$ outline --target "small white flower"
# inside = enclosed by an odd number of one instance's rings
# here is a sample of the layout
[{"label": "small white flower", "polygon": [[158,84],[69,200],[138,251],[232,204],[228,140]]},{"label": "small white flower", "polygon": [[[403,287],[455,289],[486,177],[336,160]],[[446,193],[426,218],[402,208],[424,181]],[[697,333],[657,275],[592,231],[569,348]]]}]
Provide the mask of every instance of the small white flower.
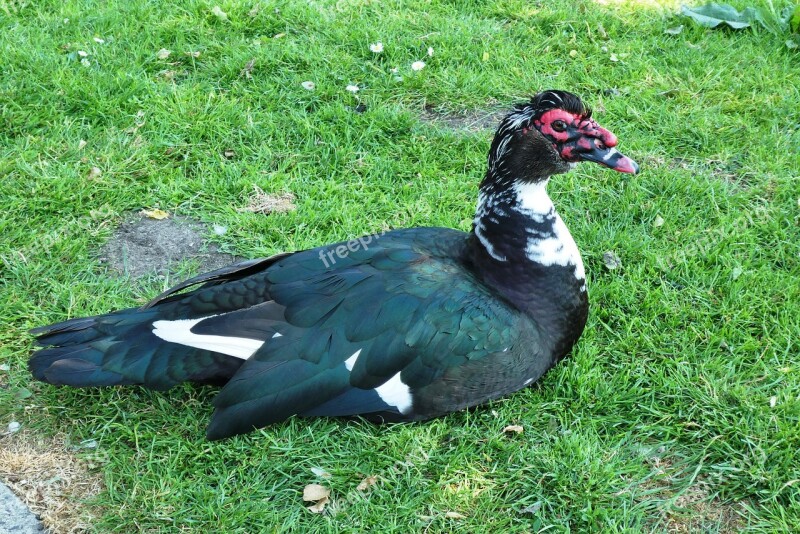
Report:
[{"label": "small white flower", "polygon": [[359,87],[356,85],[347,85],[346,90],[353,93],[357,93],[359,91]]},{"label": "small white flower", "polygon": [[88,56],[88,53],[85,51],[81,50],[80,49],[77,53],[79,57],[84,58]]},{"label": "small white flower", "polygon": [[395,76],[394,79],[394,81],[398,82],[402,82],[403,80],[404,79],[400,76]]},{"label": "small white flower", "polygon": [[[400,71],[399,70],[397,67],[394,67],[390,69],[390,71],[391,73],[396,74]],[[798,205],[800,205],[800,199],[798,199]]]},{"label": "small white flower", "polygon": [[411,68],[414,71],[418,71],[422,70],[425,66],[425,62],[421,61],[416,61],[412,63]]},{"label": "small white flower", "polygon": [[91,66],[91,62],[86,58],[82,58],[84,59],[81,59],[81,64],[86,67],[87,67]]},{"label": "small white flower", "polygon": [[303,88],[309,91],[311,91],[315,90],[315,83],[311,81],[305,81],[301,83],[301,84]]},{"label": "small white flower", "polygon": [[432,47],[428,47],[427,52],[428,56],[431,57],[434,55],[434,49]]},{"label": "small white flower", "polygon": [[377,54],[382,52],[383,50],[383,45],[381,42],[377,42],[369,45],[369,48],[372,52]]},{"label": "small white flower", "polygon": [[105,40],[101,38],[97,37],[94,37],[93,39],[96,43],[100,44],[104,44],[105,42]]}]

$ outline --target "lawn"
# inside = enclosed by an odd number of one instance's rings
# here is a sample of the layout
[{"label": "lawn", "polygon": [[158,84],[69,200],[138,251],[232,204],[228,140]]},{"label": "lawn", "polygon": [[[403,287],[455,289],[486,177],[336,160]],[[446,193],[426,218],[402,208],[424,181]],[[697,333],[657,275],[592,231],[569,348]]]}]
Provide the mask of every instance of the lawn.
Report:
[{"label": "lawn", "polygon": [[[785,38],[762,31],[705,30],[678,16],[678,2],[625,0],[550,2],[523,0],[417,2],[350,0],[305,2],[0,0],[0,310],[0,434],[14,421],[22,430],[0,437],[0,448],[19,450],[21,443],[55,443],[103,488],[67,506],[96,531],[317,532],[477,532],[800,531],[800,53],[784,47]],[[424,423],[380,427],[361,421],[296,418],[245,436],[209,444],[203,437],[215,389],[180,387],[161,394],[140,389],[70,390],[33,382],[26,370],[34,326],[141,304],[198,267],[188,261],[171,277],[120,278],[101,263],[99,250],[129,214],[154,208],[207,223],[206,239],[233,255],[258,257],[356,237],[388,227],[446,226],[469,230],[492,132],[475,123],[546,87],[579,93],[643,171],[631,178],[588,164],[552,180],[550,193],[585,257],[591,303],[590,322],[572,354],[535,386],[477,409]],[[256,186],[270,194],[293,193],[296,210],[268,215],[244,211]],[[312,482],[331,489],[331,501],[321,515],[307,511],[301,493]],[[602,259],[606,251],[615,253],[622,265],[609,270]],[[365,477],[377,477],[367,489],[356,489]],[[524,432],[503,432],[507,425],[521,425]],[[51,524],[67,528],[56,513]]]}]

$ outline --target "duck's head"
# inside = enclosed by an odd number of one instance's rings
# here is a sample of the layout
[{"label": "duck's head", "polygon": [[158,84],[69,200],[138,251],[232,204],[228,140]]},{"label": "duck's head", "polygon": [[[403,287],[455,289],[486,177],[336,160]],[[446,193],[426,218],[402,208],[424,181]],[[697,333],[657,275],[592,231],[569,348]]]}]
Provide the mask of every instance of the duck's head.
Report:
[{"label": "duck's head", "polygon": [[496,179],[508,179],[532,182],[548,179],[551,175],[566,172],[582,161],[592,161],[622,173],[638,173],[638,164],[615,149],[618,140],[615,135],[598,124],[591,116],[591,111],[575,94],[557,90],[548,90],[535,95],[529,102],[518,104],[512,112],[503,119],[496,133],[489,155],[489,172]]}]

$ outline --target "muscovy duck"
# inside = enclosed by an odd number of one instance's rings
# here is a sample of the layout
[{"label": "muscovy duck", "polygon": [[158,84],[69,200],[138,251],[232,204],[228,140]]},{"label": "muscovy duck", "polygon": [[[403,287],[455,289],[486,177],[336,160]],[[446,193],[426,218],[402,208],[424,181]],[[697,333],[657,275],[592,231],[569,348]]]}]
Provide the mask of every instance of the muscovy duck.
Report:
[{"label": "muscovy duck", "polygon": [[208,439],[221,439],[295,416],[361,416],[378,421],[424,420],[483,403],[532,384],[570,351],[584,329],[588,308],[584,269],[577,247],[545,190],[551,175],[568,172],[578,161],[592,161],[626,174],[639,172],[636,163],[616,150],[617,138],[592,120],[590,111],[575,94],[550,89],[515,107],[501,122],[492,141],[473,226],[469,233],[443,228],[417,228],[396,230],[308,250],[243,262],[190,279],[163,293],[144,306],[87,318],[79,318],[32,330],[42,348],[28,362],[34,378],[53,384],[81,387],[137,384],[162,391],[184,381],[224,385],[214,401],[216,409],[207,431]]}]

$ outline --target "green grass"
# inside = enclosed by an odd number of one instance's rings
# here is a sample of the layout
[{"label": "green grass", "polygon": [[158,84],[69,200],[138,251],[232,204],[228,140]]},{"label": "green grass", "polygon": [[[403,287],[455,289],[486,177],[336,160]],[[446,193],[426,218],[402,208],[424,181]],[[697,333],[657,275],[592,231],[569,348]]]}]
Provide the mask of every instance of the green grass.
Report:
[{"label": "green grass", "polygon": [[[92,504],[98,509],[97,531],[356,532],[466,531],[471,532],[661,531],[678,526],[703,531],[750,529],[767,532],[800,530],[800,184],[800,56],[767,32],[706,31],[674,17],[675,4],[576,1],[561,3],[522,0],[413,2],[355,0],[304,2],[218,2],[229,20],[212,15],[213,2],[0,1],[0,200],[0,310],[0,363],[0,429],[14,419],[36,434],[66,433],[73,442],[95,438],[101,445],[90,455],[107,488]],[[546,87],[573,90],[595,108],[598,121],[619,136],[621,150],[641,163],[642,174],[630,179],[588,164],[553,180],[550,192],[583,252],[590,279],[591,316],[585,333],[570,357],[534,387],[484,407],[426,423],[379,427],[356,421],[294,419],[247,436],[209,444],[202,439],[214,390],[185,387],[161,394],[133,388],[79,391],[33,383],[26,370],[31,327],[144,302],[164,287],[156,281],[131,283],[109,276],[95,257],[126,212],[155,206],[229,228],[227,235],[208,237],[240,256],[255,257],[347,239],[386,227],[437,225],[468,229],[490,139],[489,132],[459,132],[419,119],[426,107],[449,113],[502,108]],[[273,192],[292,191],[299,209],[271,217],[240,212],[254,184]],[[332,489],[332,504],[323,516],[306,512],[301,497],[304,485],[320,481]],[[602,265],[607,250],[616,251],[624,266],[611,272]],[[378,475],[379,484],[362,494],[354,488],[367,475]],[[508,424],[524,425],[521,435],[502,435]],[[665,28],[686,24],[679,36],[664,35]],[[424,58],[426,69],[412,74],[410,63]],[[386,47],[378,57],[367,46],[378,40]],[[333,476],[321,481],[310,468],[323,468]],[[362,87],[357,97],[344,89],[352,82]],[[155,57],[161,47],[173,51],[165,61]],[[300,87],[306,79],[317,83],[314,93]],[[251,79],[240,72],[254,58]],[[359,101],[368,107],[362,115],[351,110]],[[94,165],[103,175],[88,179]]]}]

